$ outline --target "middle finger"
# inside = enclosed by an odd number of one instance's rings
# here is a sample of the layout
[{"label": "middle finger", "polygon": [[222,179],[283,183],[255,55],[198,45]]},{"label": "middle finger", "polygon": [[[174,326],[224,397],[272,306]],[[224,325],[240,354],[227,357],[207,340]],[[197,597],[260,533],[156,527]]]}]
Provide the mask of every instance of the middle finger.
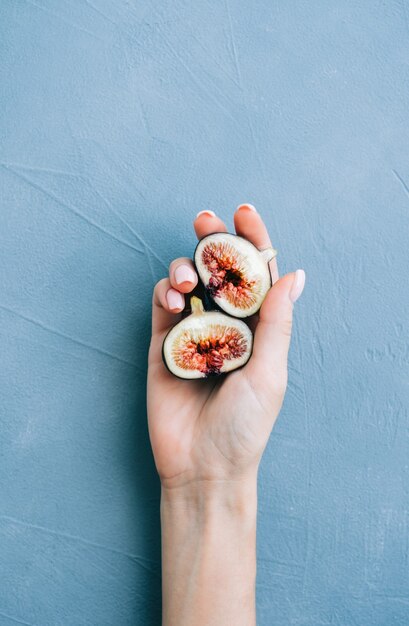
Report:
[{"label": "middle finger", "polygon": [[[260,215],[256,210],[254,206],[249,204],[241,204],[236,210],[234,217],[235,230],[237,234],[247,239],[252,243],[260,250],[268,248],[272,246],[270,238],[266,227]],[[273,258],[269,264],[273,284],[278,280],[279,276],[278,268],[276,258]]]}]

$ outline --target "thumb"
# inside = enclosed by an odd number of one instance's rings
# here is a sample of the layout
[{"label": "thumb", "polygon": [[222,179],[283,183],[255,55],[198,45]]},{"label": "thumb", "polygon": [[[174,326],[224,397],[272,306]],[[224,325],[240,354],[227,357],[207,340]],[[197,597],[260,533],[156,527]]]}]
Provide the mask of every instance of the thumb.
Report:
[{"label": "thumb", "polygon": [[299,268],[297,271],[287,274],[278,280],[269,291],[260,310],[259,319],[255,333],[252,357],[246,367],[245,372],[254,391],[260,395],[260,400],[278,400],[280,404],[283,399],[287,384],[287,360],[291,337],[293,313],[293,305],[303,291],[305,283],[305,272]]}]

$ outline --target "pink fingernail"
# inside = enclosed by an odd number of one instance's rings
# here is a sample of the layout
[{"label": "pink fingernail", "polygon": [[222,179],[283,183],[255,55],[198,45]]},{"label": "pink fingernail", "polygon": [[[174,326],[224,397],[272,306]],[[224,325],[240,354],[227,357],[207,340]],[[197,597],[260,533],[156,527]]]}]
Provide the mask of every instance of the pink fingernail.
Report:
[{"label": "pink fingernail", "polygon": [[256,208],[251,204],[246,203],[238,206],[236,210],[238,211],[241,210],[249,210],[255,212],[257,212]]},{"label": "pink fingernail", "polygon": [[292,302],[295,303],[297,299],[301,296],[305,285],[305,278],[306,278],[304,270],[298,268],[295,273],[295,277],[291,288],[289,293],[289,297]]},{"label": "pink fingernail", "polygon": [[175,279],[177,284],[181,284],[185,282],[189,282],[192,283],[196,282],[196,274],[190,266],[186,265],[179,265],[174,272]]},{"label": "pink fingernail", "polygon": [[184,307],[184,299],[181,293],[174,289],[169,289],[166,295],[166,299],[168,304],[169,309],[172,310],[183,309]]},{"label": "pink fingernail", "polygon": [[203,210],[198,213],[196,217],[198,218],[199,216],[203,215],[207,215],[213,217],[217,216],[216,215],[215,212],[214,212],[210,210]]}]

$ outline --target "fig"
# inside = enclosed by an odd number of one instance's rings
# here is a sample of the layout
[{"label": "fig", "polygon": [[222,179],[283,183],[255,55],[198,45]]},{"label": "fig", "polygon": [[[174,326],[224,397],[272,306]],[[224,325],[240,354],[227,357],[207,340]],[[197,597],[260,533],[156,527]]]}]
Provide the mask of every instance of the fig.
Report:
[{"label": "fig", "polygon": [[255,314],[259,309],[271,285],[271,277],[268,262],[277,255],[277,251],[272,248],[260,251],[249,241],[237,235],[222,232],[208,235],[199,241],[194,254],[194,260],[198,274],[209,295],[219,308],[228,314],[238,318],[244,318]]},{"label": "fig", "polygon": [[219,311],[205,311],[200,298],[193,296],[190,301],[191,307],[191,314],[184,318],[169,331],[163,343],[163,359],[169,371],[180,378],[189,379],[197,379],[227,373],[245,365],[250,357],[252,349],[253,339],[252,332],[245,322],[231,317]]}]

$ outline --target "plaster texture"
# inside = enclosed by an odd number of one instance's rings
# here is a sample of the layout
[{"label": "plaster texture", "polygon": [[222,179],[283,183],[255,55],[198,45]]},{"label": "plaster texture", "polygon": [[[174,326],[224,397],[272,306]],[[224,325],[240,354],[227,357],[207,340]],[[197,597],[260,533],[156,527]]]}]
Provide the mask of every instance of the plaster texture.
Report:
[{"label": "plaster texture", "polygon": [[226,1],[2,0],[0,7],[0,333],[1,355],[0,382],[0,625],[5,626],[156,626],[160,624],[159,488],[149,446],[146,422],[145,385],[151,290],[174,256],[193,254],[195,242],[191,222],[197,210],[214,209],[232,225],[232,211],[239,202],[253,202],[268,223],[283,273],[303,266],[307,275],[307,288],[296,306],[294,336],[290,355],[288,396],[260,467],[257,604],[259,626],[406,626],[409,622],[409,339],[409,159],[409,7],[407,1]]}]

